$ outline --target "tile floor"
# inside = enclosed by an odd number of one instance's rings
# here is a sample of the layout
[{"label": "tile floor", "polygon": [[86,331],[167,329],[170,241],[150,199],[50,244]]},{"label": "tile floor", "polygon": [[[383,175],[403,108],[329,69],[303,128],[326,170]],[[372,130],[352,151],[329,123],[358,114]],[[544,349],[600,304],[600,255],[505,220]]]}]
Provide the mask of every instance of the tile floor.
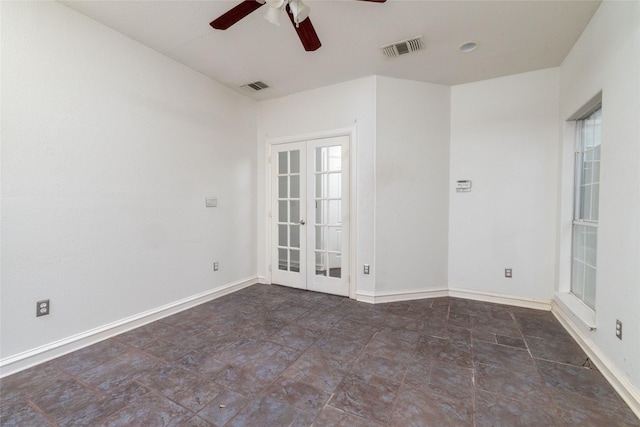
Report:
[{"label": "tile floor", "polygon": [[1,380],[1,426],[20,426],[318,426],[639,426],[640,422],[595,367],[583,367],[587,357],[549,312],[450,298],[442,298],[374,305],[327,295],[268,285],[255,285],[241,291],[158,321]]}]

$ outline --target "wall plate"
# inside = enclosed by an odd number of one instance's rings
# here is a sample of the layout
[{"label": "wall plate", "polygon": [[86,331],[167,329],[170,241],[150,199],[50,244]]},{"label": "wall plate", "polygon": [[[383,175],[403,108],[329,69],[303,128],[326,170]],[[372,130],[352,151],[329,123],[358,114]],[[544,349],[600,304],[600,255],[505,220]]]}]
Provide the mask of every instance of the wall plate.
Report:
[{"label": "wall plate", "polygon": [[37,307],[36,316],[38,317],[42,316],[47,315],[50,313],[50,300],[46,299],[48,300],[45,300],[37,301]]}]

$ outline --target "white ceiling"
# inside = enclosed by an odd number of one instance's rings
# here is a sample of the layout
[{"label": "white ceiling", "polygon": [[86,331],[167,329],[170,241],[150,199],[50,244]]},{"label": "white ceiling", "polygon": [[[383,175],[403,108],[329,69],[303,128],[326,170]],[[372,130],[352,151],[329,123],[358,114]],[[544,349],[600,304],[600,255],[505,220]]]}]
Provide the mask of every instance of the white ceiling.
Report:
[{"label": "white ceiling", "polygon": [[[572,0],[568,1],[468,1],[392,0],[382,3],[347,0],[304,0],[311,8],[310,17],[323,46],[315,52],[305,52],[287,17],[283,16],[281,28],[271,24],[263,16],[268,6],[264,6],[225,31],[211,29],[208,23],[240,2],[223,0],[175,1],[90,1],[61,1],[66,5],[158,51],[175,60],[257,100],[273,98],[374,74],[447,85],[453,85],[557,66],[561,63],[599,6],[599,1]],[[379,51],[380,46],[419,35],[424,36],[427,49],[394,58],[387,58]],[[244,92],[238,86],[258,80],[265,81],[271,88],[255,93]],[[458,46],[469,41],[478,42],[478,48],[470,53],[461,53]]]}]

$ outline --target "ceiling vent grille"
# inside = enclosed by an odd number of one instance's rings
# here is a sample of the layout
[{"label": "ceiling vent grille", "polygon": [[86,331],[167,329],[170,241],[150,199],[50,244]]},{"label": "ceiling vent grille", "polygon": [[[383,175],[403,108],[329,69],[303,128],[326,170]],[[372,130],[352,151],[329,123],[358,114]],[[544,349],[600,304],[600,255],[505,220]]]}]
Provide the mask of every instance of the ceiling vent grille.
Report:
[{"label": "ceiling vent grille", "polygon": [[265,83],[261,81],[258,81],[250,83],[240,86],[243,89],[251,91],[259,91],[270,87]]},{"label": "ceiling vent grille", "polygon": [[416,37],[396,42],[380,47],[385,56],[390,57],[395,57],[412,52],[424,49],[424,45],[423,36],[418,36]]}]

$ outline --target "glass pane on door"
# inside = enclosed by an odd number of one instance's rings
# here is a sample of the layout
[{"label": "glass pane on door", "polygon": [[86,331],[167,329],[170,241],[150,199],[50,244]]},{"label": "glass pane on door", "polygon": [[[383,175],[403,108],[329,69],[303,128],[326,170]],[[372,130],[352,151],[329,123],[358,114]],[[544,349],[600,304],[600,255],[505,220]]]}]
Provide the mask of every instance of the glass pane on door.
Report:
[{"label": "glass pane on door", "polygon": [[283,174],[287,174],[288,172],[288,152],[284,151],[286,152],[280,152],[278,155],[278,174],[282,175]]},{"label": "glass pane on door", "polygon": [[278,269],[281,270],[288,270],[288,261],[287,250],[285,249],[280,249],[279,247],[278,252]]},{"label": "glass pane on door", "polygon": [[316,264],[315,269],[316,275],[321,276],[326,276],[327,271],[326,267],[327,263],[325,259],[327,254],[321,251],[316,251],[315,254]]},{"label": "glass pane on door", "polygon": [[278,183],[279,191],[278,189],[278,194],[279,198],[285,198],[286,200],[288,193],[288,181],[289,177],[285,175],[286,176],[279,176]]},{"label": "glass pane on door", "polygon": [[290,267],[289,271],[294,272],[300,272],[300,251],[298,250],[290,250]]},{"label": "glass pane on door", "polygon": [[300,225],[295,224],[297,225],[291,225],[289,226],[290,230],[290,234],[289,232],[290,237],[289,246],[293,248],[300,248]]},{"label": "glass pane on door", "polygon": [[275,214],[277,220],[278,270],[300,273],[300,250],[301,240],[300,235],[301,231],[300,226],[300,193],[300,150],[278,152],[278,163],[277,167],[278,175],[278,195],[277,206],[278,210]]},{"label": "glass pane on door", "polygon": [[332,146],[318,147],[314,150],[315,160],[314,182],[315,220],[315,258],[316,262],[315,271],[317,276],[340,278],[342,274],[342,260],[340,235],[342,202],[342,173],[341,169],[342,161],[342,149],[340,145]]},{"label": "glass pane on door", "polygon": [[327,208],[326,207],[326,202],[322,200],[316,200],[315,203],[315,208],[316,208],[315,212],[316,224],[324,224],[325,222],[325,216],[324,214]]},{"label": "glass pane on door", "polygon": [[300,153],[299,149],[294,151],[289,151],[290,157],[290,172],[299,174],[300,172]]},{"label": "glass pane on door", "polygon": [[288,222],[288,202],[286,201],[279,201],[278,204],[278,220],[280,223],[284,223]]},{"label": "glass pane on door", "polygon": [[340,278],[342,270],[341,267],[341,257],[339,253],[329,253],[329,277]]},{"label": "glass pane on door", "polygon": [[290,208],[290,219],[291,217],[293,222],[299,221],[301,219],[300,212],[300,201],[296,200],[291,200],[287,203]]}]

